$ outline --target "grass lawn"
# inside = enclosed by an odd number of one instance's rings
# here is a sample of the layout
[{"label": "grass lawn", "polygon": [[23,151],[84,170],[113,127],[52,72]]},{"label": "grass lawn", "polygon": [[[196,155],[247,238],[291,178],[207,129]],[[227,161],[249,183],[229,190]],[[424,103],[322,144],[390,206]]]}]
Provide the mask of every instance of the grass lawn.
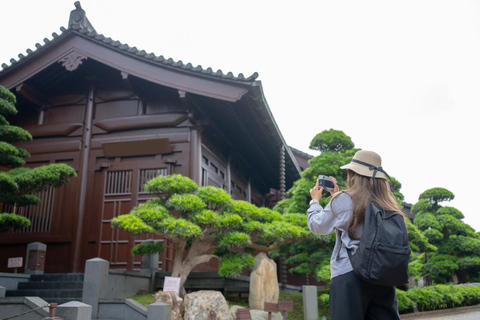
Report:
[{"label": "grass lawn", "polygon": [[[293,301],[294,310],[288,312],[288,320],[303,320],[303,297],[302,293],[285,293],[280,293],[279,301]],[[154,293],[148,293],[144,295],[136,295],[129,298],[134,300],[145,306],[147,306],[154,302]],[[244,299],[243,300],[227,301],[229,306],[238,305],[248,307],[248,300]],[[328,316],[328,311],[321,308],[319,308],[319,314],[320,320],[324,316]]]}]

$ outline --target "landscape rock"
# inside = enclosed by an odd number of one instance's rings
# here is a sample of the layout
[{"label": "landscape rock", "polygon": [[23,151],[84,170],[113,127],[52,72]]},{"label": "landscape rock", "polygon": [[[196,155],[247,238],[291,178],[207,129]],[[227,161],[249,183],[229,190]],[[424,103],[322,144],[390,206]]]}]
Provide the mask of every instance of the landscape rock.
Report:
[{"label": "landscape rock", "polygon": [[218,291],[204,290],[199,291],[187,294],[184,299],[184,320],[210,320],[210,312],[214,311],[216,315],[215,320],[232,320],[234,319],[231,314],[226,300],[222,293]]},{"label": "landscape rock", "polygon": [[255,263],[250,276],[249,309],[264,310],[264,302],[270,302],[277,303],[279,298],[279,290],[277,274],[277,264],[264,253],[262,252],[257,255]]},{"label": "landscape rock", "polygon": [[183,299],[175,292],[166,292],[160,291],[155,294],[155,302],[163,302],[171,305],[171,320],[182,320],[183,306]]}]

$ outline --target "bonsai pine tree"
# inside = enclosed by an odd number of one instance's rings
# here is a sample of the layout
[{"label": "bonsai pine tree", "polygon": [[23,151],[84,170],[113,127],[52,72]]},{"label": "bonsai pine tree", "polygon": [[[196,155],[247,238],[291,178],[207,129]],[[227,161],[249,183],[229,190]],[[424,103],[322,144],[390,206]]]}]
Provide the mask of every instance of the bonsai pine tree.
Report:
[{"label": "bonsai pine tree", "polygon": [[[7,119],[8,116],[14,116],[17,112],[16,105],[16,97],[8,90],[0,85],[0,203],[8,204],[17,211],[19,207],[39,204],[41,200],[37,197],[30,194],[42,191],[51,186],[56,187],[60,187],[69,181],[69,178],[76,176],[74,169],[67,165],[63,164],[53,164],[32,168],[23,167],[25,161],[30,155],[26,150],[12,145],[12,143],[20,143],[24,141],[32,140],[32,136],[25,130],[19,127],[10,125]],[[16,212],[5,212],[0,214],[0,232],[7,232],[13,229],[24,228],[30,226],[30,221],[26,218],[16,214]]]},{"label": "bonsai pine tree", "polygon": [[419,256],[410,264],[415,266],[414,276],[421,276],[430,272],[433,280],[437,283],[442,283],[451,281],[452,275],[456,274],[460,282],[475,281],[479,279],[480,265],[480,235],[470,226],[462,221],[464,217],[462,213],[456,208],[447,206],[443,206],[439,203],[454,199],[454,194],[448,190],[443,188],[433,188],[425,191],[419,197],[419,201],[412,207],[412,211],[417,214],[414,221],[415,226],[420,230],[428,241],[437,248],[436,252],[430,254],[430,258]]},{"label": "bonsai pine tree", "polygon": [[[223,276],[239,275],[243,269],[252,267],[256,259],[251,255],[255,251],[270,252],[276,250],[281,246],[303,238],[309,235],[305,214],[282,214],[267,208],[260,208],[245,201],[233,200],[225,190],[210,186],[199,187],[189,178],[179,175],[159,176],[146,183],[145,190],[158,196],[135,208],[128,214],[117,217],[112,220],[112,226],[122,229],[132,234],[153,233],[166,236],[173,242],[175,251],[172,276],[181,278],[180,286],[182,294],[185,294],[184,285],[189,273],[196,266],[214,259],[220,259],[219,275]],[[139,244],[134,250],[139,251]]]}]

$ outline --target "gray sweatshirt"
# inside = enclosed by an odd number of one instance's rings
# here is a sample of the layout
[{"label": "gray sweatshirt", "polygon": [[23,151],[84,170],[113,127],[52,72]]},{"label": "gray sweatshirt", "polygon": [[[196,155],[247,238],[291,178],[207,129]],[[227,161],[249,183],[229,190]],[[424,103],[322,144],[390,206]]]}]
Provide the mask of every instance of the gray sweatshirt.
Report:
[{"label": "gray sweatshirt", "polygon": [[[346,247],[351,248],[354,253],[358,247],[359,241],[350,239],[348,232],[348,227],[352,213],[352,199],[346,192],[339,195],[324,208],[316,202],[312,204],[307,211],[308,217],[307,216],[309,229],[314,233],[320,235],[326,235],[336,230],[336,243],[330,260],[331,272],[331,278],[344,274],[353,270],[352,266],[349,260]],[[355,238],[360,238],[363,229],[363,225],[359,225],[354,232]],[[335,213],[332,212],[332,205]]]}]

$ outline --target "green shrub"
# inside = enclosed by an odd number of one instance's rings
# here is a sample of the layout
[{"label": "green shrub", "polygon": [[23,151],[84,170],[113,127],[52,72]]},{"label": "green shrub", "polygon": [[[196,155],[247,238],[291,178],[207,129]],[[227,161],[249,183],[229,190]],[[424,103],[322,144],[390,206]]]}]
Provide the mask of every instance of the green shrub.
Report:
[{"label": "green shrub", "polygon": [[[417,308],[421,311],[437,310],[442,309],[474,305],[480,303],[480,287],[472,286],[435,285],[421,288],[414,288],[407,291],[406,296],[416,304]],[[400,300],[399,302],[399,308],[400,306]]]},{"label": "green shrub", "polygon": [[396,292],[398,304],[398,309],[400,313],[404,313],[406,312],[413,311],[416,305],[414,301],[413,301],[407,296],[407,292],[402,290],[396,289]]},{"label": "green shrub", "polygon": [[318,302],[320,307],[322,308],[329,309],[329,294],[324,293],[326,294],[321,294],[318,298]]}]

